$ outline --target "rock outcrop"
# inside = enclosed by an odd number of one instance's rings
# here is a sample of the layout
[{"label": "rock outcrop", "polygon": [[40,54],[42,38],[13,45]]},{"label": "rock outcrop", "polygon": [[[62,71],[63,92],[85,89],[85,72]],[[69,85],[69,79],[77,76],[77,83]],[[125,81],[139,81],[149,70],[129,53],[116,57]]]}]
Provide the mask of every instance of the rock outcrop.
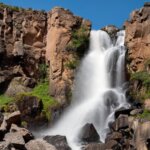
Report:
[{"label": "rock outcrop", "polygon": [[125,42],[128,50],[126,59],[127,65],[127,69],[129,77],[131,82],[130,87],[130,95],[135,99],[143,99],[143,100],[149,97],[150,95],[149,91],[150,79],[150,3],[148,2],[149,3],[145,3],[144,7],[139,10],[133,11],[131,15],[130,21],[125,22],[125,26],[126,34]]},{"label": "rock outcrop", "polygon": [[80,17],[74,16],[70,11],[57,7],[53,9],[48,13],[48,24],[47,41],[46,56],[47,60],[50,65],[50,71],[49,69],[50,77],[50,91],[51,95],[55,97],[61,104],[66,104],[66,100],[70,100],[74,76],[74,71],[77,66],[78,65],[80,60],[80,55],[78,54],[84,54],[83,50],[85,50],[88,46],[88,41],[89,33],[91,25],[89,21],[85,20],[84,20]]},{"label": "rock outcrop", "polygon": [[[31,111],[32,111],[35,103],[33,100],[33,96],[38,98],[34,98],[42,100],[42,104],[45,107],[40,107],[36,113],[35,118],[45,120],[45,116],[49,116],[49,120],[55,120],[56,116],[58,117],[59,111],[59,107],[61,110],[68,105],[71,99],[74,79],[75,71],[78,66],[82,56],[84,55],[84,52],[88,46],[89,35],[91,27],[91,23],[89,21],[77,16],[75,16],[68,10],[62,8],[56,7],[49,12],[39,11],[8,6],[0,3],[0,90],[0,95],[6,95],[10,97],[15,97],[19,95],[27,95],[26,98],[19,99],[19,104],[17,100],[17,106],[14,110],[18,108],[21,112],[21,118],[29,118],[24,121],[34,120],[32,122],[36,122],[33,118]],[[43,96],[40,90],[35,94],[31,93],[33,88],[40,82],[46,82],[46,84],[49,79],[49,93],[44,91],[46,98]],[[55,103],[59,104],[48,107],[52,102],[52,98]],[[3,111],[7,110],[4,107],[0,106]],[[28,108],[29,100],[31,105]],[[49,97],[46,96],[49,94]],[[47,99],[44,101],[43,99]],[[45,115],[43,118],[43,114]]]}]

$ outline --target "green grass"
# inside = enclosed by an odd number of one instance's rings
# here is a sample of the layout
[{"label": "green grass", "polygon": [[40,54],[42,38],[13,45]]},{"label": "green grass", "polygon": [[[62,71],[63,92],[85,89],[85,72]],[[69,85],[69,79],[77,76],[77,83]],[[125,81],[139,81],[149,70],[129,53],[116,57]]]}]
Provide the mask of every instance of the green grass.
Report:
[{"label": "green grass", "polygon": [[146,119],[150,120],[150,111],[145,109],[142,114],[138,115],[138,118]]},{"label": "green grass", "polygon": [[17,96],[16,100],[18,101],[23,99],[24,96],[34,96],[38,98],[40,100],[42,100],[43,104],[43,108],[42,113],[44,113],[49,121],[51,118],[51,110],[50,110],[51,108],[59,105],[57,101],[53,99],[50,95],[49,97],[49,82],[47,81],[43,81],[45,82],[41,82],[36,85],[38,86],[34,86],[36,87],[30,92],[25,93],[21,93]]},{"label": "green grass", "polygon": [[13,98],[3,95],[0,95],[0,106],[3,106],[8,104],[13,101]]},{"label": "green grass", "polygon": [[42,100],[43,103],[45,108],[49,105],[55,105],[56,103],[56,101],[50,96],[49,95],[49,85],[48,81],[47,81],[40,83],[34,88],[32,92],[29,93],[33,96],[35,96]]}]

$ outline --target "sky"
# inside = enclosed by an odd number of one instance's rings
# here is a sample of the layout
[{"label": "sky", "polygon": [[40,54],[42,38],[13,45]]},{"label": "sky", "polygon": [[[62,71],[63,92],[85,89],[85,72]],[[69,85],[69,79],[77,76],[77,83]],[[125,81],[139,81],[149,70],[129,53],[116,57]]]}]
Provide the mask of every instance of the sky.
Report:
[{"label": "sky", "polygon": [[20,6],[24,8],[31,8],[40,10],[44,10],[48,11],[52,9],[53,7],[58,6],[63,7],[72,11],[75,15],[80,16],[86,19],[89,19],[92,23],[92,28],[95,29],[99,29],[107,25],[114,25],[121,28],[124,22],[129,19],[130,14],[133,10],[141,8],[147,0],[0,0],[0,2],[11,5],[16,6]]}]

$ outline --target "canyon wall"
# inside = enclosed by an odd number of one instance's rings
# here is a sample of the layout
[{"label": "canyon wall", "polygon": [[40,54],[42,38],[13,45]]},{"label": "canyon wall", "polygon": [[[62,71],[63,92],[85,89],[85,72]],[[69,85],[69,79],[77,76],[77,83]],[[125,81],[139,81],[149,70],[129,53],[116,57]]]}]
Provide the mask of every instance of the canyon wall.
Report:
[{"label": "canyon wall", "polygon": [[[75,69],[78,65],[76,61],[79,61],[80,59],[79,53],[84,54],[83,49],[88,46],[88,39],[91,25],[89,21],[84,20],[80,17],[75,16],[68,10],[61,8],[55,8],[48,13],[40,11],[24,10],[25,9],[14,10],[11,8],[3,8],[1,5],[0,10],[0,69],[0,85],[2,90],[5,84],[10,84],[11,80],[17,77],[28,78],[38,80],[41,76],[40,71],[40,65],[44,65],[47,61],[47,65],[50,65],[49,71],[50,75],[51,85],[51,95],[59,99],[60,104],[63,98],[65,102],[66,97],[62,98],[61,99],[61,95],[66,95],[65,90],[63,89],[67,89],[66,85],[72,86],[73,78]],[[46,54],[47,57],[45,57],[45,52]]]},{"label": "canyon wall", "polygon": [[128,50],[126,55],[127,71],[129,76],[130,86],[130,94],[134,100],[144,100],[150,97],[150,49],[150,3],[148,2],[149,3],[145,3],[144,7],[139,10],[136,10],[132,12],[130,16],[130,20],[126,22],[125,23],[126,36],[125,41]]},{"label": "canyon wall", "polygon": [[[17,105],[10,108],[6,107],[5,105],[0,107],[0,110],[5,111],[14,111],[18,108],[22,113],[22,118],[28,122],[32,121],[34,123],[36,117],[38,118],[36,122],[40,122],[39,117],[43,119],[43,111],[48,119],[53,120],[60,110],[68,105],[71,99],[73,86],[74,77],[80,61],[88,47],[88,43],[91,26],[91,22],[75,15],[68,10],[62,8],[56,7],[49,12],[32,10],[33,9],[26,9],[4,5],[5,4],[0,4],[0,90],[0,96],[6,96],[11,97],[15,100]],[[0,97],[1,101],[5,100]]]}]

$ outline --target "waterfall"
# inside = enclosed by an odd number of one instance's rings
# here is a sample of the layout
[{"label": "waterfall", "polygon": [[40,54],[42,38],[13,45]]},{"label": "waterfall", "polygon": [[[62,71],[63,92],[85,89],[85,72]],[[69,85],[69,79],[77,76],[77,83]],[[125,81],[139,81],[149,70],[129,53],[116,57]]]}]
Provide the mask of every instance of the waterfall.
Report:
[{"label": "waterfall", "polygon": [[65,135],[67,138],[69,144],[73,150],[80,150],[80,144],[78,136],[82,127],[87,123],[92,123],[95,127],[100,136],[100,140],[104,142],[106,135],[109,131],[108,124],[114,120],[114,112],[121,107],[126,107],[127,105],[125,94],[125,90],[124,86],[125,82],[125,76],[124,78],[125,73],[124,64],[125,52],[126,50],[124,46],[124,42],[125,32],[120,30],[117,34],[117,39],[114,45],[109,35],[105,32],[100,30],[98,31],[91,31],[90,40],[90,45],[89,50],[87,54],[82,61],[80,67],[76,76],[75,87],[73,94],[73,98],[71,106],[67,110],[57,123],[51,128],[44,133],[47,135]]}]

